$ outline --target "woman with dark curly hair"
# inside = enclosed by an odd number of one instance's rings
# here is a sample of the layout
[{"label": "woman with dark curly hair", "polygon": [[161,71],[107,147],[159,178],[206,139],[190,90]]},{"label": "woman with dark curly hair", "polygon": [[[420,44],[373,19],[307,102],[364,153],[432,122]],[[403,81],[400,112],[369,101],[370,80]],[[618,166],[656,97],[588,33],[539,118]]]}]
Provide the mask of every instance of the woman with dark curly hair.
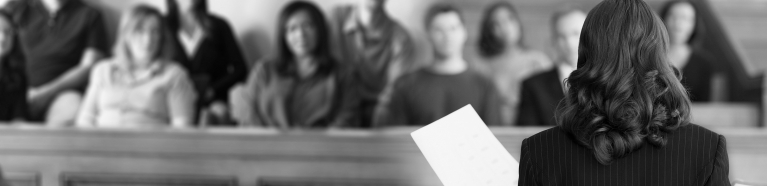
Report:
[{"label": "woman with dark curly hair", "polygon": [[569,88],[555,115],[558,126],[525,139],[522,144],[519,185],[730,185],[728,178],[728,161],[725,138],[704,128],[690,123],[690,101],[677,72],[667,60],[668,35],[661,19],[641,0],[605,0],[589,12],[581,33],[577,68],[566,81]]}]

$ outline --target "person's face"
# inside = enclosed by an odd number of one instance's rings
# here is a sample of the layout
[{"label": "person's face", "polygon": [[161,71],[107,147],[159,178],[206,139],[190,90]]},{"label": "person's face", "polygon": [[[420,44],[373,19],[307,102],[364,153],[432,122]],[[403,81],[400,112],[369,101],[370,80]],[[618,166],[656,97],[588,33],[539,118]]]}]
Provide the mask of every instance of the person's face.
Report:
[{"label": "person's face", "polygon": [[436,54],[442,57],[454,55],[462,52],[466,40],[467,34],[462,21],[458,13],[452,12],[442,13],[435,16],[432,20],[429,27],[429,36]]},{"label": "person's face", "polygon": [[10,21],[4,18],[0,18],[0,56],[4,56],[10,52],[12,48],[13,42],[13,37],[15,33],[11,24]]},{"label": "person's face", "polygon": [[557,21],[555,31],[557,36],[555,43],[557,49],[563,59],[566,62],[574,67],[577,65],[579,42],[581,31],[586,18],[586,15],[582,12],[572,12],[565,15]]},{"label": "person's face", "polygon": [[309,13],[304,10],[292,14],[288,19],[285,25],[286,29],[285,39],[291,52],[296,56],[303,56],[310,55],[314,51],[317,46],[317,29],[315,24],[310,17]]},{"label": "person's face", "polygon": [[157,17],[149,17],[151,18],[146,18],[143,22],[139,22],[135,29],[130,33],[128,35],[128,46],[130,50],[132,57],[138,61],[149,61],[159,49],[159,45],[161,36],[160,26],[160,22]]},{"label": "person's face", "polygon": [[184,12],[192,10],[192,9],[196,4],[200,3],[201,0],[175,0],[177,4],[180,11],[184,11]]},{"label": "person's face", "polygon": [[696,13],[693,6],[687,2],[683,2],[672,5],[666,18],[666,25],[672,44],[682,44],[687,42],[690,38],[693,32],[695,27]]},{"label": "person's face", "polygon": [[498,8],[492,13],[491,17],[493,28],[493,33],[496,37],[505,41],[511,45],[515,45],[519,42],[521,35],[521,28],[520,23],[514,17],[512,13],[509,9],[505,8]]}]

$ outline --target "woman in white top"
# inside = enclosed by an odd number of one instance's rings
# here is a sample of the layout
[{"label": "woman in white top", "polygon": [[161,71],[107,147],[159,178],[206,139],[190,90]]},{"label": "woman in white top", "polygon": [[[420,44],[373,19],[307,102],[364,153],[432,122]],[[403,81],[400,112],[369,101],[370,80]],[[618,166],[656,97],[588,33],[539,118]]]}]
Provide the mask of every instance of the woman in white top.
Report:
[{"label": "woman in white top", "polygon": [[171,125],[175,127],[187,127],[193,122],[196,96],[195,91],[186,71],[180,65],[168,60],[172,48],[167,45],[169,33],[166,28],[161,14],[157,9],[144,5],[139,5],[123,16],[117,42],[114,49],[114,57],[96,65],[91,73],[90,82],[82,108],[77,118],[77,125],[83,127],[147,128],[164,127]]},{"label": "woman in white top", "polygon": [[511,125],[515,118],[516,110],[520,101],[520,94],[521,84],[523,80],[542,70],[550,69],[553,65],[551,61],[543,52],[527,48],[523,43],[524,37],[522,23],[520,18],[515,8],[508,1],[501,1],[489,6],[485,12],[482,22],[478,44],[479,59],[473,65],[476,70],[492,79],[504,100],[502,108],[502,122],[506,125]]}]

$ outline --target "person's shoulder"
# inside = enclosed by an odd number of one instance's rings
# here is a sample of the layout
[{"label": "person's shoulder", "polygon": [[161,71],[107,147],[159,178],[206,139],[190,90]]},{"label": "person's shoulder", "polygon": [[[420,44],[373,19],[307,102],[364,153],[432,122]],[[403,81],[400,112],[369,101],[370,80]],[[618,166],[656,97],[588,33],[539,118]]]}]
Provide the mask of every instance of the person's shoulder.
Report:
[{"label": "person's shoulder", "polygon": [[76,1],[69,2],[72,3],[75,11],[79,13],[85,14],[89,16],[101,16],[101,14],[100,10],[93,6],[87,3],[75,0]]},{"label": "person's shoulder", "polygon": [[406,89],[413,86],[417,85],[423,78],[426,72],[426,69],[420,69],[415,71],[404,74],[396,80],[394,84],[396,90],[397,89]]},{"label": "person's shoulder", "polygon": [[189,75],[187,71],[183,66],[176,62],[172,61],[162,61],[159,63],[163,63],[163,72],[172,78],[189,78]]},{"label": "person's shoulder", "polygon": [[706,142],[711,142],[718,141],[721,135],[697,124],[690,123],[680,127],[673,131],[671,135],[678,136],[673,139],[684,139],[685,142],[695,143]]},{"label": "person's shoulder", "polygon": [[210,21],[211,26],[215,28],[213,29],[221,29],[225,28],[227,29],[231,29],[231,25],[228,20],[218,15],[214,14],[210,13],[212,14],[208,14],[207,17],[208,21]]},{"label": "person's shoulder", "polygon": [[555,67],[551,69],[549,69],[539,72],[538,72],[527,78],[523,80],[523,85],[528,84],[533,85],[537,84],[546,83],[546,79],[547,80],[552,78],[552,75],[556,79],[558,75]]},{"label": "person's shoulder", "polygon": [[526,140],[541,141],[550,141],[550,137],[553,136],[568,136],[567,132],[563,130],[560,126],[555,126],[542,131],[535,134],[527,138]]},{"label": "person's shoulder", "polygon": [[101,73],[107,71],[111,69],[117,65],[116,63],[118,63],[113,59],[103,59],[93,64],[92,68],[91,66],[91,71],[94,73]]}]

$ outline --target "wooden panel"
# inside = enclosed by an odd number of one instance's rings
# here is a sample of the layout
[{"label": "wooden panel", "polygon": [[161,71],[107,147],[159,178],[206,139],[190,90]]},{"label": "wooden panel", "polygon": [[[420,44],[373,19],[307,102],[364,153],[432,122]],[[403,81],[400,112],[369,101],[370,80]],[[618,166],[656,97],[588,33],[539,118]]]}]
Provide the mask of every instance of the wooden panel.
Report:
[{"label": "wooden panel", "polygon": [[3,172],[0,176],[0,185],[15,186],[38,186],[40,185],[39,180],[39,176],[37,173],[19,172]]},{"label": "wooden panel", "polygon": [[[764,175],[767,170],[767,130],[754,128],[712,128],[713,131],[726,136],[730,163],[730,176],[731,180],[739,180],[750,183],[767,183],[767,179]],[[411,138],[403,138],[399,139],[398,146],[389,148],[399,157],[409,165],[407,169],[401,170],[413,178],[413,184],[435,186],[441,185],[440,181]],[[544,130],[544,128],[490,128],[495,135],[516,160],[519,158],[522,140],[538,132]],[[407,133],[413,130],[411,129],[402,128],[400,133]]]},{"label": "wooden panel", "polygon": [[236,186],[236,178],[232,177],[193,176],[183,175],[153,175],[131,174],[114,174],[92,173],[65,173],[62,177],[62,185],[69,186]]},{"label": "wooden panel", "polygon": [[397,182],[389,180],[380,180],[370,179],[366,180],[362,179],[339,179],[317,178],[292,178],[288,177],[282,178],[268,177],[266,178],[261,178],[259,181],[259,186],[405,186],[410,184],[405,183],[402,181]]},{"label": "wooden panel", "polygon": [[401,180],[407,177],[399,172],[404,166],[387,154],[385,137],[373,132],[319,131],[297,131],[282,133],[276,131],[256,129],[206,130],[130,131],[59,129],[35,128],[22,129],[16,128],[0,128],[0,163],[4,170],[14,171],[23,170],[34,170],[42,173],[41,185],[52,186],[60,185],[60,175],[66,172],[102,173],[124,175],[138,174],[153,175],[198,175],[228,177],[237,177],[237,185],[257,185],[258,177],[303,177],[316,178]]},{"label": "wooden panel", "polygon": [[[343,130],[282,132],[260,129],[203,130],[129,131],[0,127],[0,164],[6,172],[39,172],[39,185],[53,186],[66,185],[229,185],[228,179],[233,179],[234,185],[403,185],[442,185],[409,134],[417,128],[395,128],[367,131],[349,131]],[[767,183],[764,173],[767,169],[767,130],[752,128],[713,128],[727,137],[732,179],[756,183]],[[545,128],[491,128],[493,132],[512,155],[518,158],[521,141]]]}]

